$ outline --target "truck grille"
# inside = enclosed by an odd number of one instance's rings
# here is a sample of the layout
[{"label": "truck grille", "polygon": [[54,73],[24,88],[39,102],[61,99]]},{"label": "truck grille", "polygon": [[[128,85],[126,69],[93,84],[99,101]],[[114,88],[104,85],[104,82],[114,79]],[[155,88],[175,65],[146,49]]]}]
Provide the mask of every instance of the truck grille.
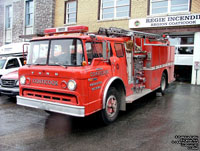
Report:
[{"label": "truck grille", "polygon": [[4,87],[15,87],[16,81],[17,80],[15,80],[1,79],[2,85]]},{"label": "truck grille", "polygon": [[23,91],[23,96],[31,98],[35,98],[47,101],[57,102],[59,103],[74,104],[78,104],[76,96],[68,94],[63,93],[59,93],[51,92],[42,91],[32,90],[26,89],[24,90]]}]

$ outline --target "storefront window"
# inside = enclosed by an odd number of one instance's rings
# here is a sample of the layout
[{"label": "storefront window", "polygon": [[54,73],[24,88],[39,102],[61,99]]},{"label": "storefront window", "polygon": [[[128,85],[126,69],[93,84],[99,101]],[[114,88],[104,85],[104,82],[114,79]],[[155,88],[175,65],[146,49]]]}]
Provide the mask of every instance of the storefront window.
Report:
[{"label": "storefront window", "polygon": [[183,37],[171,37],[170,40],[170,44],[173,46],[175,46],[175,54],[189,54],[189,55],[193,54],[194,46],[194,37],[192,36],[185,36]]},{"label": "storefront window", "polygon": [[180,38],[181,40],[181,44],[194,44],[194,37],[182,37]]},{"label": "storefront window", "polygon": [[190,0],[151,0],[151,13],[152,15],[157,14],[164,14],[178,12],[185,12],[189,11],[189,8]]}]

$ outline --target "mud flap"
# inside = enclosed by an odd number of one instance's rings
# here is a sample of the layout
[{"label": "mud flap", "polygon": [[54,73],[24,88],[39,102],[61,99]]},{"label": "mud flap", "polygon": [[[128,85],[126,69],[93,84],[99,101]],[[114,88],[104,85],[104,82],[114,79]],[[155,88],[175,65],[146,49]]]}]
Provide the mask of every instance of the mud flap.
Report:
[{"label": "mud flap", "polygon": [[126,111],[126,98],[124,93],[121,97],[120,106],[120,110],[122,111]]}]

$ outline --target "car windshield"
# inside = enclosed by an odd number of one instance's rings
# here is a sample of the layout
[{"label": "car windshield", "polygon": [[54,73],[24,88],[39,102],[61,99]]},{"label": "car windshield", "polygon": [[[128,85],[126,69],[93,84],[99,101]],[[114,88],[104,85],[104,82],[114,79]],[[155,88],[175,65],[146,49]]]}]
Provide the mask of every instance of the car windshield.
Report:
[{"label": "car windshield", "polygon": [[[57,39],[55,40],[50,40],[40,41],[36,41],[31,43],[30,50],[28,54],[27,64],[31,64],[44,65],[48,64],[49,65],[53,65],[72,66],[80,66],[84,60],[83,49],[81,40],[77,39]],[[49,53],[47,52],[50,51]]]},{"label": "car windshield", "polygon": [[6,59],[0,59],[0,69],[3,69],[4,65],[6,61]]}]

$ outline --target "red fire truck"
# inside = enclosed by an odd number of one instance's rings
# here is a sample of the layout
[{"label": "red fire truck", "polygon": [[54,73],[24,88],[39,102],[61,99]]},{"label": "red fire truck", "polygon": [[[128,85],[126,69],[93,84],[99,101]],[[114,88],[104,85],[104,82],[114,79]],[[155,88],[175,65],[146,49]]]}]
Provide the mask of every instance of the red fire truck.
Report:
[{"label": "red fire truck", "polygon": [[98,34],[88,34],[88,26],[71,26],[67,27],[46,29],[44,37],[35,38],[31,41],[30,50],[27,59],[27,64],[23,67],[19,69],[20,87],[20,94],[17,98],[17,104],[25,106],[68,115],[80,117],[84,117],[99,111],[99,113],[106,124],[113,122],[117,117],[120,110],[126,110],[126,104],[130,103],[155,90],[164,92],[168,84],[174,80],[174,48],[169,45],[169,42],[165,36],[135,31],[131,31],[118,28],[100,28]]}]

